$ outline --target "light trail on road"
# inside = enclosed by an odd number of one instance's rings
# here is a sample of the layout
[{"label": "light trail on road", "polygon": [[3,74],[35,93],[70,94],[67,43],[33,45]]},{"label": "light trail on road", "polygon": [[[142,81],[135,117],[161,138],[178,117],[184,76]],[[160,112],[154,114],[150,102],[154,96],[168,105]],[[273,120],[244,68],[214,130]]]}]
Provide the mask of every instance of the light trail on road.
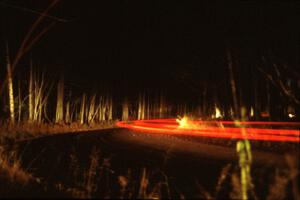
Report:
[{"label": "light trail on road", "polygon": [[[154,133],[163,134],[184,135],[188,136],[209,137],[218,138],[239,139],[260,140],[271,141],[294,142],[299,142],[300,136],[300,122],[278,122],[250,121],[238,122],[239,126],[244,126],[242,127],[233,127],[237,122],[231,121],[211,121],[193,120],[189,120],[188,126],[184,127],[180,127],[178,121],[175,119],[153,119],[149,120],[138,120],[127,122],[121,121],[117,122],[117,126],[129,129],[137,130]],[[293,127],[291,129],[283,129],[282,125],[283,126]],[[276,126],[276,128],[264,128],[267,126]],[[252,125],[256,128],[250,127]],[[228,125],[232,125],[229,128]]]}]

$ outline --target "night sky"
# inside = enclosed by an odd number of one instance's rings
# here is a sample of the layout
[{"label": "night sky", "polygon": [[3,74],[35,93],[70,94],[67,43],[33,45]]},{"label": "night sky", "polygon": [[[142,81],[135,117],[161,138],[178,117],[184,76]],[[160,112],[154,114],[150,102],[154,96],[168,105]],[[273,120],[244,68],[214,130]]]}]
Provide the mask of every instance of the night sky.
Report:
[{"label": "night sky", "polygon": [[[271,56],[274,61],[284,63],[296,69],[299,65],[299,15],[299,3],[294,2],[286,3],[260,3],[256,1],[239,1],[233,4],[225,2],[219,3],[200,1],[130,1],[106,1],[94,0],[84,1],[62,0],[51,10],[50,15],[67,20],[67,22],[59,22],[32,48],[31,52],[24,57],[18,68],[27,69],[29,56],[40,69],[46,69],[53,77],[64,74],[67,83],[78,88],[98,88],[109,87],[114,89],[127,91],[134,90],[163,90],[172,93],[178,93],[194,95],[203,84],[215,84],[215,88],[227,83],[226,49],[230,49],[243,65],[241,67],[250,68],[259,62],[262,55]],[[25,8],[41,12],[51,1],[24,0],[20,1],[2,1],[0,5],[1,29],[1,49],[3,50],[7,40],[13,56],[22,38],[37,15],[19,8]],[[45,26],[54,20],[48,19],[41,26]],[[1,57],[5,56],[2,50]]]}]

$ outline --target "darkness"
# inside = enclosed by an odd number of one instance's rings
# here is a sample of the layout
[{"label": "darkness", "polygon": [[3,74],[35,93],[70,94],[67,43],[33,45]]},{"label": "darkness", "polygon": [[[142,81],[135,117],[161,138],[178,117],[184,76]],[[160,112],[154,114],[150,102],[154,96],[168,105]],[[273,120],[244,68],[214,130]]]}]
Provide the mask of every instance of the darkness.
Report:
[{"label": "darkness", "polygon": [[[164,92],[177,98],[184,96],[192,97],[200,93],[204,85],[208,85],[226,90],[228,82],[228,73],[226,57],[226,50],[230,49],[241,64],[238,74],[239,79],[249,79],[249,70],[259,63],[262,56],[269,56],[272,61],[286,64],[299,71],[299,14],[299,3],[268,2],[244,1],[217,3],[213,1],[180,1],[176,2],[166,1],[101,1],[97,0],[83,1],[64,0],[59,2],[56,7],[51,10],[50,14],[56,17],[66,19],[68,22],[58,22],[32,49],[24,58],[18,67],[21,71],[27,67],[30,57],[40,70],[46,69],[54,78],[63,73],[67,83],[78,89],[92,88],[98,90],[109,88],[115,92],[121,94],[140,91]],[[1,49],[4,50],[5,43],[9,44],[13,56],[22,39],[37,15],[20,9],[24,8],[41,11],[49,5],[50,1],[36,1],[32,0],[12,1],[2,1],[0,5],[1,27]],[[54,20],[48,19],[41,26],[45,26]]]}]

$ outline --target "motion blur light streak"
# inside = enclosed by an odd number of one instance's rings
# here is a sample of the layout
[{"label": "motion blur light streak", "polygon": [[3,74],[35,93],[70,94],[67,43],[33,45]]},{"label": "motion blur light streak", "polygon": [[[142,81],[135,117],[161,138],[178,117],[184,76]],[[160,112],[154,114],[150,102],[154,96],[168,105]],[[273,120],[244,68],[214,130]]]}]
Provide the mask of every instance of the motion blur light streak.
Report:
[{"label": "motion blur light streak", "polygon": [[[265,128],[252,128],[246,127],[242,128],[232,127],[224,127],[224,125],[233,125],[236,123],[233,121],[211,121],[191,120],[187,120],[185,117],[180,120],[176,119],[163,119],[143,120],[139,120],[128,122],[122,122],[124,121],[117,122],[117,126],[130,129],[145,131],[154,133],[183,135],[194,136],[211,137],[218,138],[241,139],[261,140],[276,141],[299,142],[300,133],[299,129],[283,129],[275,128],[277,129]],[[272,125],[281,126],[296,126],[297,128],[300,126],[300,122],[276,122],[250,121],[245,122],[240,122],[240,124],[247,125],[257,125],[268,126]],[[246,135],[241,134],[244,128]]]}]

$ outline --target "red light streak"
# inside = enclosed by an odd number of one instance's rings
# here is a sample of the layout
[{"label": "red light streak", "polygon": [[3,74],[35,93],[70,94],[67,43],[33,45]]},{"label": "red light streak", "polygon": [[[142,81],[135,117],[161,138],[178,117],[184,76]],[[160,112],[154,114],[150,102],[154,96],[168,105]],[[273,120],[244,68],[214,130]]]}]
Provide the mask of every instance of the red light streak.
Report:
[{"label": "red light streak", "polygon": [[[260,127],[252,128],[246,127],[242,128],[232,127],[226,127],[223,125],[233,125],[236,123],[233,121],[206,121],[196,120],[189,122],[194,125],[190,128],[179,128],[179,126],[175,119],[155,119],[151,120],[138,120],[127,123],[122,121],[117,122],[117,126],[125,128],[149,132],[153,133],[166,134],[183,135],[205,137],[221,138],[238,139],[261,140],[274,141],[278,141],[299,142],[300,133],[299,129],[279,129],[280,127],[275,128],[277,129],[265,128],[258,128]],[[245,122],[239,122],[239,124],[246,125],[261,125],[265,126],[270,125],[283,126],[287,126],[296,128],[300,126],[300,122],[276,122],[250,121]],[[221,128],[217,126],[222,125]]]}]

